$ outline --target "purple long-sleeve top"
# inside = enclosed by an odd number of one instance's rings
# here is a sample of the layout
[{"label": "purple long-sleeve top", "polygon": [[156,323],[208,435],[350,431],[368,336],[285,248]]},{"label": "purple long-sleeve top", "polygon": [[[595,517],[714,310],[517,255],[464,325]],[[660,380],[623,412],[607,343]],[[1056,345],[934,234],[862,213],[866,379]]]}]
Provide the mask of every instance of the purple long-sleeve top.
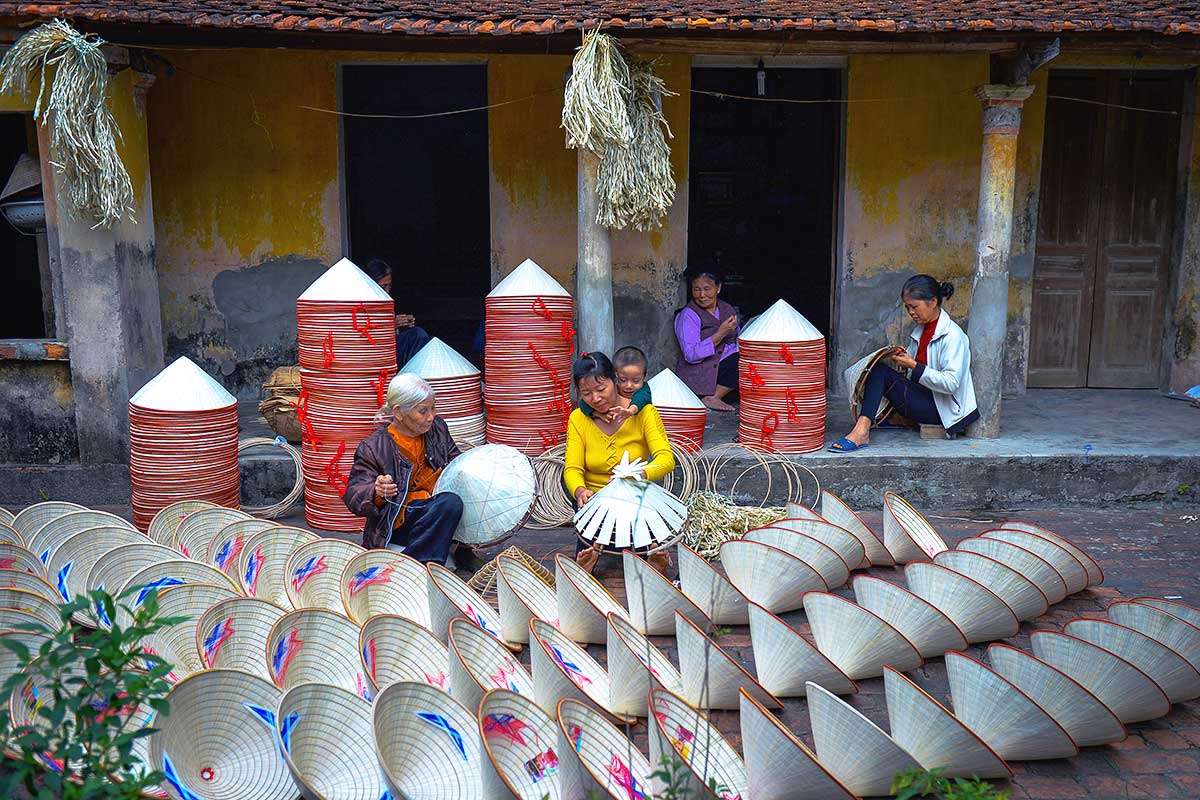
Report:
[{"label": "purple long-sleeve top", "polygon": [[[675,317],[674,328],[685,361],[689,363],[698,363],[711,356],[717,351],[710,337],[701,338],[701,319],[692,308],[686,307]],[[726,338],[721,345],[720,356],[721,360],[734,353],[738,352],[737,335],[740,331],[740,324],[738,330]],[[719,306],[711,311],[715,318],[720,319],[721,313]]]}]

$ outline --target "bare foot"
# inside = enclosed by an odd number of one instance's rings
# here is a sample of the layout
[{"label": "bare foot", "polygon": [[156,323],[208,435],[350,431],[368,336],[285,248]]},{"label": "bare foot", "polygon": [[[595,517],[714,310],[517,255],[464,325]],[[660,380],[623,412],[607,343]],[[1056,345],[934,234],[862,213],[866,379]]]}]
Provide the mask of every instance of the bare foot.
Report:
[{"label": "bare foot", "polygon": [[667,552],[664,550],[649,555],[647,558],[648,563],[657,571],[661,574],[665,576],[670,563],[670,558]]},{"label": "bare foot", "polygon": [[702,399],[702,401],[707,408],[718,411],[727,412],[735,410],[733,406],[714,396],[707,396]]},{"label": "bare foot", "polygon": [[603,548],[596,544],[594,544],[577,553],[576,558],[577,564],[586,572],[592,574]]}]

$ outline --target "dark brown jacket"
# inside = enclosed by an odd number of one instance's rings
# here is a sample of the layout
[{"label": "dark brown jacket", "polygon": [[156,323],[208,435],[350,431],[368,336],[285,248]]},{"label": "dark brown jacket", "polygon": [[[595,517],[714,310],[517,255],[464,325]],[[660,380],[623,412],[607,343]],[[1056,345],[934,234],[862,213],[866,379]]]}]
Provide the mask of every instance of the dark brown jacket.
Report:
[{"label": "dark brown jacket", "polygon": [[[379,475],[391,474],[401,493],[395,500],[403,505],[405,488],[408,484],[413,465],[401,455],[385,424],[360,443],[356,451],[343,501],[352,513],[365,518],[362,546],[369,549],[383,548],[390,538],[389,519],[395,519],[389,512],[392,506],[385,504],[382,508],[375,505],[374,482]],[[440,470],[461,453],[441,417],[435,417],[432,428],[425,436],[426,460],[431,469]]]}]

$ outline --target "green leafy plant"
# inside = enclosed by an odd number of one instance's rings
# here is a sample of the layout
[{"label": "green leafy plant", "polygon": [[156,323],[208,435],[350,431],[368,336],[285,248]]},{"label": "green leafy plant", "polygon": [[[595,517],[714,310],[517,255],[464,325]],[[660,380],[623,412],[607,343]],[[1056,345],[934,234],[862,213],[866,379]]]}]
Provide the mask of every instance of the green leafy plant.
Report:
[{"label": "green leafy plant", "polygon": [[[158,786],[165,776],[148,770],[136,750],[153,731],[150,725],[157,716],[167,714],[168,675],[173,666],[158,658],[149,658],[142,646],[147,636],[184,619],[160,617],[156,590],[150,592],[125,625],[112,597],[100,590],[61,605],[62,629],[48,637],[36,651],[11,636],[0,640],[26,667],[4,683],[5,698],[20,691],[25,712],[14,719],[7,703],[0,704],[0,730],[11,731],[7,746],[17,757],[0,773],[0,796],[11,797],[20,785],[38,800],[131,800],[148,788]],[[101,609],[114,624],[109,630],[78,631],[69,625],[72,614],[92,608]]]},{"label": "green leafy plant", "polygon": [[687,800],[690,796],[687,784],[690,772],[687,766],[676,756],[664,754],[660,759],[658,767],[650,776],[651,780],[659,782],[663,787],[662,791],[654,794],[655,800]]},{"label": "green leafy plant", "polygon": [[931,797],[940,800],[1009,800],[1010,795],[1009,791],[999,790],[986,781],[978,778],[947,778],[942,775],[942,769],[924,770],[917,767],[895,775],[892,788],[897,800],[912,800],[916,798]]}]

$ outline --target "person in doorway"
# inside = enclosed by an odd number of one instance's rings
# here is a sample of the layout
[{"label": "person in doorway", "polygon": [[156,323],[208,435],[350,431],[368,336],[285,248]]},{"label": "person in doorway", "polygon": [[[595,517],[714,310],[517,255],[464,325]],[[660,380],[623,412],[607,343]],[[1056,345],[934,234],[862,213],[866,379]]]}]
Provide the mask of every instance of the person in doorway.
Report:
[{"label": "person in doorway", "polygon": [[[398,368],[402,368],[414,355],[430,341],[430,335],[422,328],[416,325],[415,317],[410,314],[395,313],[397,362]],[[370,259],[367,264],[365,271],[390,297],[393,283],[393,274],[390,265],[381,259]]]},{"label": "person in doorway", "polygon": [[897,371],[881,361],[872,368],[866,380],[858,419],[851,431],[828,448],[832,452],[846,453],[866,448],[869,443],[870,431],[883,398],[887,397],[900,415],[921,424],[941,425],[949,436],[957,435],[979,419],[970,370],[970,349],[968,337],[942,308],[942,303],[953,295],[954,288],[951,283],[939,281],[929,275],[919,274],[908,279],[902,288],[901,299],[907,313],[916,325],[912,330],[907,348],[897,347],[890,359],[902,371]]},{"label": "person in doorway", "polygon": [[443,468],[460,453],[443,419],[435,414],[436,396],[428,383],[415,375],[399,374],[388,384],[385,404],[379,415],[380,427],[357,447],[343,500],[349,511],[365,519],[362,545],[369,549],[385,548],[399,551],[421,562],[451,563],[459,569],[475,571],[485,564],[468,547],[458,544],[450,560],[453,535],[463,515],[463,502],[458,495],[448,492],[431,494]]},{"label": "person in doorway", "polygon": [[[644,472],[646,479],[657,482],[674,470],[675,461],[661,418],[653,405],[648,403],[634,415],[611,421],[608,414],[616,406],[628,407],[631,400],[618,392],[617,374],[612,362],[602,353],[583,354],[573,365],[572,376],[577,392],[591,412],[586,415],[582,409],[573,410],[568,420],[564,473],[566,486],[577,507],[585,505],[595,493],[608,484],[613,470],[627,452],[630,460],[642,459],[648,462]],[[598,546],[586,547],[577,540],[576,561],[587,571],[592,572],[603,549]],[[661,572],[665,571],[669,561],[668,553],[661,551],[649,556],[648,561]]]},{"label": "person in doorway", "polygon": [[[647,369],[647,360],[643,351],[636,347],[626,346],[616,351],[612,360],[614,368],[618,394],[625,400],[629,400],[628,405],[616,403],[605,416],[608,422],[621,422],[637,413],[652,402],[652,393],[645,380]],[[588,417],[592,416],[593,411],[582,398],[579,403],[579,409]]]},{"label": "person in doorway", "polygon": [[698,271],[688,276],[689,302],[675,314],[674,327],[680,350],[675,373],[701,399],[707,408],[719,411],[732,411],[733,407],[726,400],[738,386],[738,337],[740,326],[736,309],[719,298],[722,280],[714,271]]}]

